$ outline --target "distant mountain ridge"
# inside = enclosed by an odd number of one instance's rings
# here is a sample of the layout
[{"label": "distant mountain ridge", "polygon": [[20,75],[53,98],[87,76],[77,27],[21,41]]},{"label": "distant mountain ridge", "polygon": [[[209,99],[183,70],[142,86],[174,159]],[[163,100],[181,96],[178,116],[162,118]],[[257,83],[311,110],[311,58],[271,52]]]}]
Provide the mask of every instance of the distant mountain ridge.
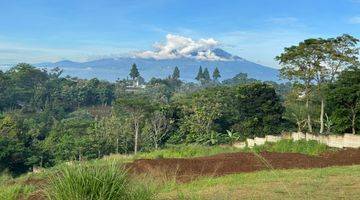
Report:
[{"label": "distant mountain ridge", "polygon": [[[207,52],[213,54],[217,59],[213,60],[209,59],[198,59],[191,57],[185,57],[169,59],[160,59],[132,57],[107,58],[84,62],[76,62],[68,60],[65,60],[53,63],[39,63],[34,66],[41,67],[51,68],[58,67],[64,69],[64,74],[84,78],[97,78],[112,81],[125,78],[129,76],[129,71],[132,64],[136,63],[140,72],[141,76],[148,80],[153,77],[164,78],[172,74],[173,70],[176,65],[180,70],[180,78],[185,81],[195,81],[195,77],[198,71],[199,66],[209,69],[210,73],[217,67],[220,71],[221,76],[221,80],[231,78],[240,72],[247,73],[249,77],[265,81],[278,81],[278,70],[248,61],[238,56],[235,56],[221,49],[217,48]],[[194,52],[191,54],[195,57],[203,52]]]}]

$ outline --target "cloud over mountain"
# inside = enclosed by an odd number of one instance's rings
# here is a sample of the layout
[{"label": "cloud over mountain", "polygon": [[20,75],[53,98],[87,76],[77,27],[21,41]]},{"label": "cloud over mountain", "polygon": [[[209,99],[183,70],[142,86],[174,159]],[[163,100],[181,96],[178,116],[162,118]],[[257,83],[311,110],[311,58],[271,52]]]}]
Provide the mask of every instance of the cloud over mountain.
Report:
[{"label": "cloud over mountain", "polygon": [[194,58],[200,60],[214,60],[212,61],[219,60],[217,61],[223,60],[227,60],[230,58],[225,58],[218,55],[214,51],[220,45],[219,41],[212,38],[195,40],[191,38],[181,36],[177,35],[168,34],[166,37],[166,41],[164,44],[160,43],[156,43],[154,46],[154,51],[150,51],[136,52],[134,57],[145,58],[153,58],[159,60],[164,59],[187,58]]}]

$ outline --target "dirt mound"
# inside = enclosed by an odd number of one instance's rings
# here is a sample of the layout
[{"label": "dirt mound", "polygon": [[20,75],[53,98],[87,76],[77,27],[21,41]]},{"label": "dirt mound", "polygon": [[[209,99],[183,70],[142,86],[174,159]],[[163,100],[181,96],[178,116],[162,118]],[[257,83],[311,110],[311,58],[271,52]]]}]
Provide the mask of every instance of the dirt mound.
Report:
[{"label": "dirt mound", "polygon": [[249,172],[270,169],[313,168],[318,168],[332,166],[336,166],[360,164],[360,149],[347,149],[339,151],[327,153],[317,157],[296,153],[285,153],[263,152],[259,154],[247,153],[234,153],[222,154],[206,157],[179,159],[181,158],[157,159],[143,159],[137,160],[130,164],[128,166],[133,173],[148,173],[159,176],[172,177],[181,182],[189,181],[200,176],[218,176],[241,172]]}]

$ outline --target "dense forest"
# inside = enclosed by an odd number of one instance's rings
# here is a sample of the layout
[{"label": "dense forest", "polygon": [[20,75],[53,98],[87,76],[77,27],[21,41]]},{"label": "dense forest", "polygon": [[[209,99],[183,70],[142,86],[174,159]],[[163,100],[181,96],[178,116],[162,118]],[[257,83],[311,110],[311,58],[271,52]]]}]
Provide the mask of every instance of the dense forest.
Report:
[{"label": "dense forest", "polygon": [[358,40],[348,35],[343,35],[336,38],[322,39],[309,39],[286,49],[276,59],[280,62],[282,83],[264,82],[250,78],[245,74],[237,74],[231,79],[220,81],[221,73],[217,68],[212,72],[200,67],[196,77],[197,83],[181,82],[181,72],[176,66],[172,75],[164,79],[154,78],[146,82],[141,76],[136,65],[130,66],[129,79],[119,80],[115,83],[95,79],[87,80],[62,75],[62,71],[59,67],[51,70],[40,69],[28,64],[21,63],[4,72],[0,71],[0,172],[8,171],[16,175],[30,170],[34,166],[49,167],[64,161],[93,159],[114,153],[136,153],[140,151],[148,151],[170,145],[195,143],[205,145],[230,144],[250,137],[263,136],[267,134],[280,134],[286,131],[305,131],[320,134],[329,134],[358,133],[360,129],[360,69],[357,44]]}]

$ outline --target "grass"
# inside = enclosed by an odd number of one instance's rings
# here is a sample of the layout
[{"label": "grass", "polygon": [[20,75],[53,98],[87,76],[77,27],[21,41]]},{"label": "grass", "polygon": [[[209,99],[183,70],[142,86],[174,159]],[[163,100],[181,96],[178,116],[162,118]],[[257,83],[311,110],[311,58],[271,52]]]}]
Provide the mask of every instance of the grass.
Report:
[{"label": "grass", "polygon": [[308,141],[304,140],[295,141],[291,140],[285,140],[285,139],[275,143],[265,143],[264,145],[256,146],[252,148],[239,149],[234,147],[228,146],[215,146],[189,145],[170,145],[163,149],[156,150],[149,152],[141,152],[134,156],[132,155],[116,155],[106,156],[103,160],[114,162],[130,162],[136,159],[147,159],[170,158],[188,158],[214,155],[222,153],[247,152],[256,152],[258,153],[264,151],[286,153],[300,153],[308,155],[317,155],[334,149],[329,147],[324,144],[312,140]]},{"label": "grass", "polygon": [[[47,194],[48,198],[57,200],[68,199],[152,199],[156,198],[165,199],[235,199],[230,197],[250,199],[262,199],[270,195],[271,199],[290,199],[290,195],[296,198],[314,199],[313,193],[332,198],[341,196],[324,192],[328,190],[334,190],[346,197],[356,196],[349,188],[357,189],[360,194],[360,166],[304,170],[275,170],[233,175],[217,178],[206,178],[186,184],[178,184],[173,180],[169,179],[156,182],[146,180],[150,177],[129,177],[122,167],[123,163],[130,162],[136,159],[145,158],[149,159],[166,158],[185,158],[215,155],[221,153],[246,152],[260,152],[264,151],[275,152],[290,152],[311,155],[317,155],[333,149],[314,141],[304,141],[282,140],[276,143],[270,143],[252,148],[239,149],[228,146],[210,146],[190,145],[170,146],[164,149],[140,153],[136,156],[130,155],[112,155],[101,159],[84,162],[75,162],[69,165],[65,163],[61,164],[37,174],[29,173],[14,179],[6,175],[0,176],[0,199],[26,199],[32,192],[41,190]],[[40,182],[47,180],[45,189],[33,183]]]},{"label": "grass", "polygon": [[141,152],[136,155],[128,155],[116,154],[110,155],[98,160],[94,160],[89,162],[98,163],[104,163],[104,161],[110,163],[114,162],[119,163],[126,163],[134,161],[136,159],[148,159],[171,158],[188,158],[214,155],[222,153],[228,153],[239,152],[243,150],[234,147],[228,146],[208,146],[189,144],[191,145],[170,145],[163,149],[160,149],[149,152]]},{"label": "grass", "polygon": [[27,199],[32,192],[35,191],[35,187],[33,186],[17,184],[14,184],[10,185],[1,185],[0,188],[0,199],[5,200],[17,200],[21,198],[23,199]]},{"label": "grass", "polygon": [[298,170],[300,169],[288,170],[262,171],[251,173],[243,173],[214,178],[205,178],[184,184],[171,184],[165,185],[159,195],[159,199],[360,199],[360,166],[349,166],[345,167],[333,167],[317,169]]},{"label": "grass", "polygon": [[288,153],[299,153],[307,155],[316,156],[329,151],[333,151],[334,149],[327,146],[326,145],[313,140],[305,141],[307,140],[300,140],[296,141],[283,139],[275,143],[265,143],[264,145],[256,146],[250,149],[245,147],[244,151],[247,152],[254,152],[259,153],[265,151],[271,152]]},{"label": "grass", "polygon": [[151,187],[143,185],[138,182],[134,182],[128,175],[125,169],[121,166],[113,164],[107,166],[80,164],[75,164],[73,165],[64,167],[59,172],[54,174],[50,179],[49,186],[46,190],[47,197],[51,200],[76,200],[80,199],[95,200],[110,200],[114,199],[135,200],[140,200],[153,199],[154,193],[151,188]]},{"label": "grass", "polygon": [[189,158],[194,157],[209,156],[224,153],[240,152],[240,149],[234,147],[228,146],[213,146],[191,145],[171,145],[173,146],[168,146],[167,148],[145,153],[141,153],[135,156],[135,158],[145,158],[149,159],[164,158]]}]

